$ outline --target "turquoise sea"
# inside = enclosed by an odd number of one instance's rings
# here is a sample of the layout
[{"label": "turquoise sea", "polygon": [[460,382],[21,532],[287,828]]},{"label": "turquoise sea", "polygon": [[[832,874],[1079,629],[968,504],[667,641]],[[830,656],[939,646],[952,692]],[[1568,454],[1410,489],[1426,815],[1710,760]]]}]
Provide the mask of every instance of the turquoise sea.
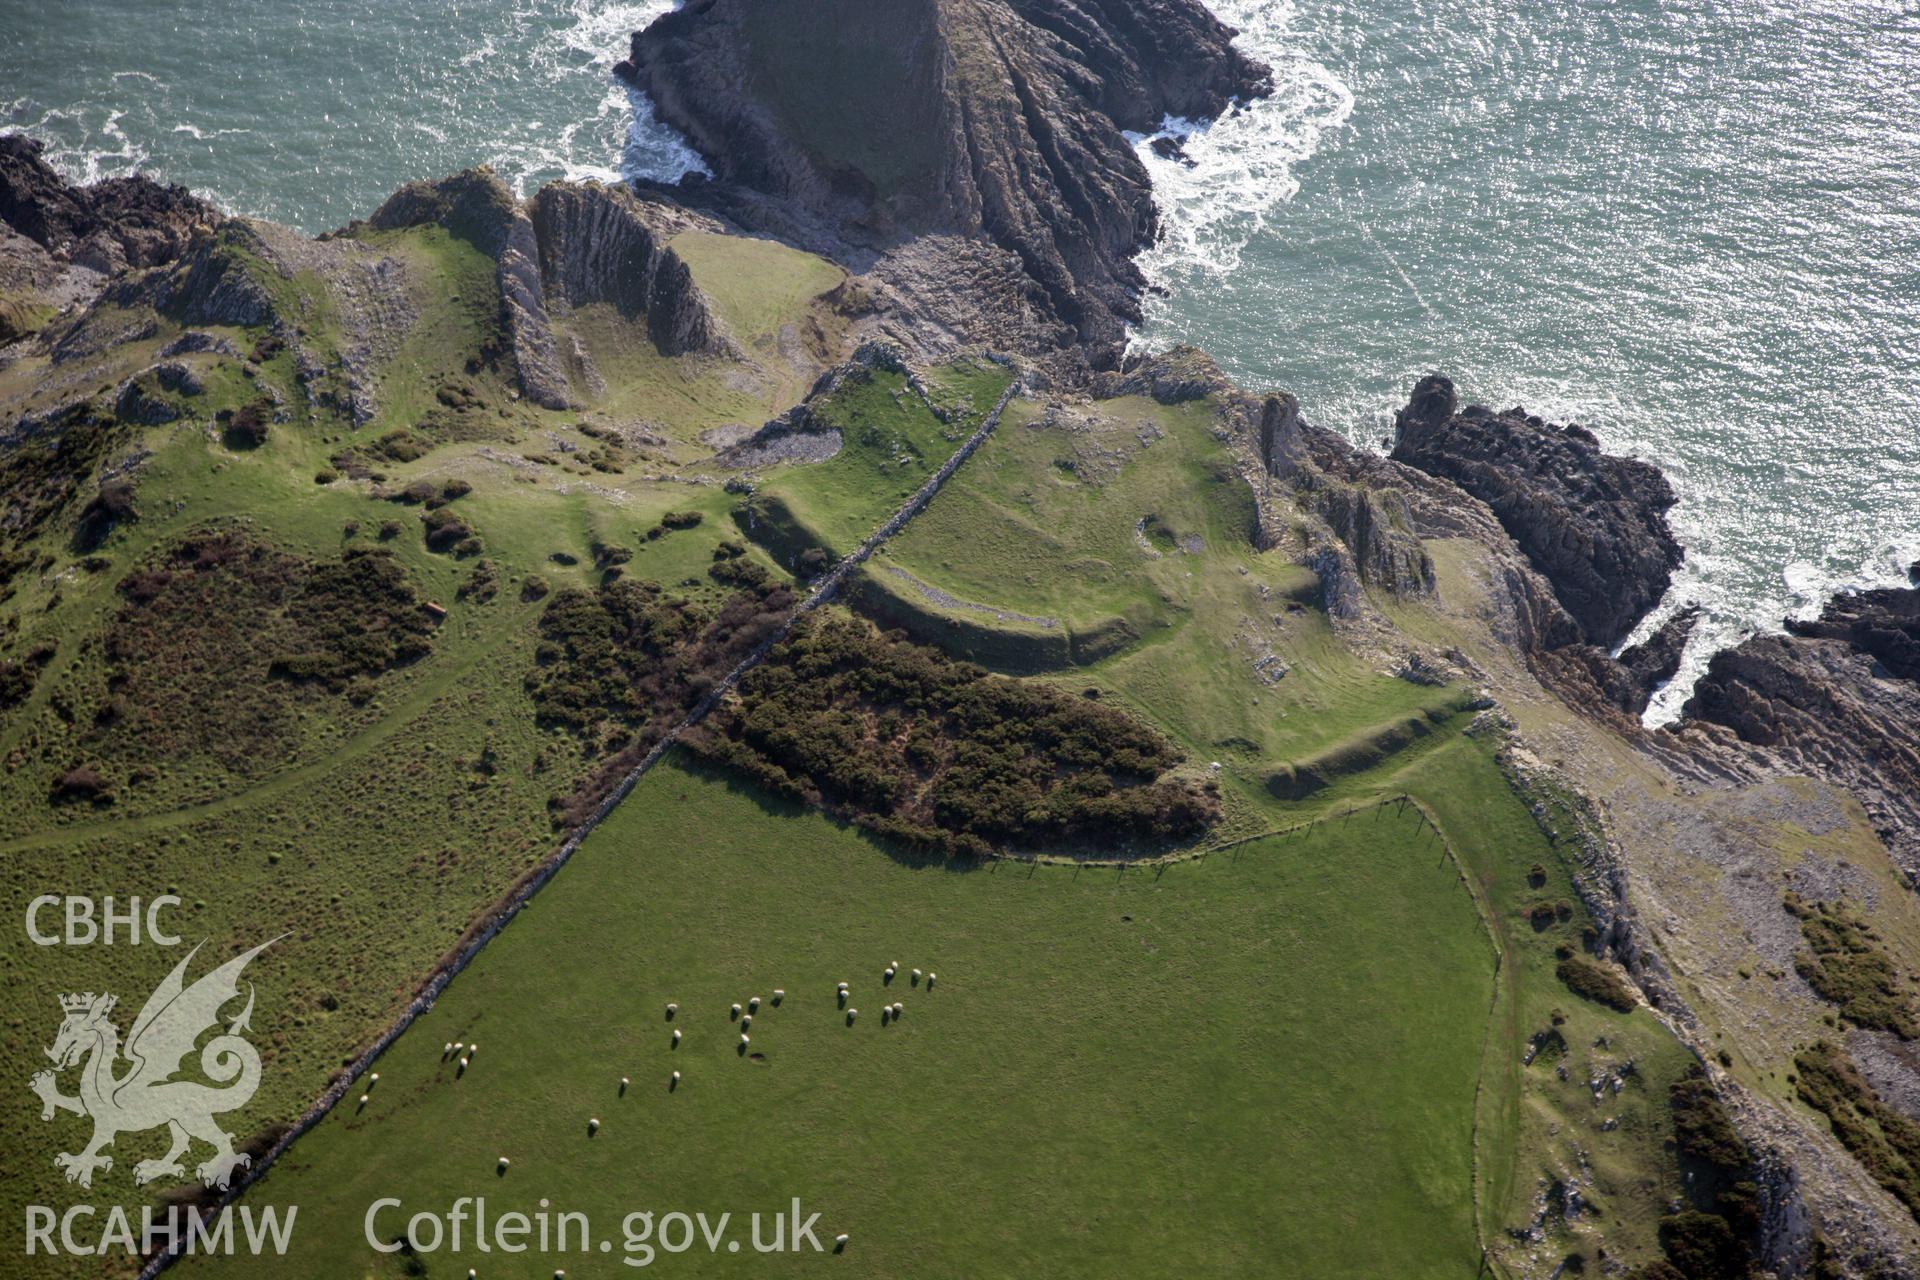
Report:
[{"label": "turquoise sea", "polygon": [[[1851,586],[1897,582],[1920,552],[1920,5],[1889,0],[1551,0],[1519,6],[1468,0],[1214,0],[1246,46],[1276,67],[1278,94],[1187,137],[1184,161],[1149,156],[1168,232],[1146,263],[1159,286],[1141,343],[1200,342],[1244,383],[1292,388],[1312,418],[1376,448],[1412,382],[1430,368],[1450,372],[1467,398],[1588,424],[1611,447],[1657,461],[1682,494],[1674,518],[1689,554],[1666,608],[1697,601],[1707,612],[1682,676],[1653,709],[1669,717],[1710,650]],[[73,0],[61,6],[0,0],[0,126],[50,138],[57,164],[78,179],[144,170],[194,187],[229,208],[319,232],[369,211],[400,182],[488,161],[524,190],[552,177],[678,176],[699,161],[606,73],[631,31],[671,2],[596,4],[586,0],[285,0],[269,6],[228,0]]]}]

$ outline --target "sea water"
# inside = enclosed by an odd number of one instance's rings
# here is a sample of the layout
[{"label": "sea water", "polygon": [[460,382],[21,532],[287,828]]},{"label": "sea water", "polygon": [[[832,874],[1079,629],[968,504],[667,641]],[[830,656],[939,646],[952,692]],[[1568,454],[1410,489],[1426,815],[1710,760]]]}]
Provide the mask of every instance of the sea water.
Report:
[{"label": "sea water", "polygon": [[[1661,614],[1691,602],[1706,610],[1682,674],[1655,704],[1653,718],[1671,717],[1711,651],[1851,586],[1897,582],[1920,552],[1920,6],[1888,0],[1550,0],[1520,5],[1471,0],[1213,0],[1247,49],[1274,66],[1277,93],[1185,138],[1185,159],[1161,159],[1145,143],[1167,234],[1145,263],[1157,286],[1140,343],[1199,342],[1244,384],[1294,390],[1310,418],[1378,449],[1415,378],[1434,368],[1452,375],[1465,398],[1589,425],[1608,446],[1660,464],[1681,495],[1672,517],[1688,556]],[[318,232],[367,214],[400,183],[487,162],[523,193],[552,177],[680,176],[700,162],[607,72],[632,30],[672,6],[670,0],[599,4],[584,0],[281,0],[273,5],[224,0],[0,0],[0,126],[48,138],[56,165],[79,180],[143,170],[191,186],[227,208]]]},{"label": "sea water", "polygon": [[1466,400],[1591,426],[1608,448],[1657,462],[1681,497],[1670,517],[1688,555],[1659,618],[1689,602],[1705,610],[1681,675],[1658,698],[1650,719],[1671,719],[1713,650],[1817,607],[1837,588],[1900,583],[1920,551],[1920,5],[1862,0],[1553,0],[1519,5],[1468,0],[1216,0],[1215,8],[1276,71],[1276,96],[1186,138],[1184,162],[1143,148],[1168,226],[1147,267],[1165,295],[1150,299],[1142,342],[1195,341],[1245,384],[1292,389],[1310,418],[1368,447],[1381,448],[1414,380],[1431,369],[1449,373]]}]

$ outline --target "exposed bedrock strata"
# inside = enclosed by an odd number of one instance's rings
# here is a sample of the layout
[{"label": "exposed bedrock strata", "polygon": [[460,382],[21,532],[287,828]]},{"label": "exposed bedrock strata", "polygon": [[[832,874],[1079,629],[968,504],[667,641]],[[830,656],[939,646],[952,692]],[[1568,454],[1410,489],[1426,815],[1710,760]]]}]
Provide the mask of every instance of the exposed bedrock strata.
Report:
[{"label": "exposed bedrock strata", "polygon": [[1665,593],[1683,554],[1664,516],[1677,499],[1664,476],[1652,464],[1603,452],[1593,434],[1577,426],[1556,426],[1516,409],[1498,412],[1473,404],[1460,409],[1452,382],[1435,373],[1421,380],[1396,420],[1394,459],[1450,480],[1486,503],[1546,580],[1589,642],[1604,647],[1621,641]]},{"label": "exposed bedrock strata", "polygon": [[1152,241],[1158,227],[1148,174],[1120,129],[1154,127],[1165,114],[1204,115],[1271,89],[1267,71],[1230,47],[1231,32],[1192,0],[895,0],[879,22],[867,0],[813,0],[804,23],[786,21],[778,6],[749,0],[698,0],[638,31],[617,73],[649,94],[661,118],[682,132],[711,164],[722,185],[778,198],[783,219],[798,213],[854,242],[884,248],[930,232],[980,237],[1012,252],[1096,366],[1113,363],[1145,282],[1132,256]]},{"label": "exposed bedrock strata", "polygon": [[1920,879],[1920,589],[1886,589],[1835,597],[1817,620],[1788,622],[1789,634],[1757,636],[1715,655],[1685,706],[1681,737],[1725,731],[1783,772],[1807,773],[1844,787],[1860,800],[1883,842],[1907,874]]},{"label": "exposed bedrock strata", "polygon": [[87,186],[68,184],[44,159],[44,143],[22,134],[0,135],[0,220],[49,253],[106,274],[127,267],[153,266],[179,257],[197,231],[223,220],[221,213],[182,186],[161,184],[143,176],[111,179]]},{"label": "exposed bedrock strata", "polygon": [[544,408],[570,408],[578,404],[557,349],[549,311],[605,301],[629,319],[645,321],[651,339],[663,354],[678,355],[715,349],[721,340],[711,308],[682,260],[665,246],[665,231],[650,224],[645,203],[629,191],[592,184],[551,183],[528,202],[520,202],[491,170],[481,166],[439,181],[411,183],[389,198],[368,222],[376,228],[439,224],[494,258],[501,297],[501,320],[523,395]]},{"label": "exposed bedrock strata", "polygon": [[719,340],[711,311],[685,263],[667,245],[664,230],[650,224],[644,203],[627,189],[556,182],[543,187],[530,202],[541,276],[549,306],[558,309],[608,302],[626,319],[644,321],[657,348],[665,355],[680,355],[712,349]]}]

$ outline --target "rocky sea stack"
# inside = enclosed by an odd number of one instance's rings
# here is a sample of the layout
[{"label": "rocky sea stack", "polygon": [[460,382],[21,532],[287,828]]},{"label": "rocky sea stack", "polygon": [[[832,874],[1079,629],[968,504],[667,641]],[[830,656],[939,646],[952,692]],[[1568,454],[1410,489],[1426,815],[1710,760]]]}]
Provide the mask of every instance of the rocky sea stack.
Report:
[{"label": "rocky sea stack", "polygon": [[921,237],[948,235],[984,241],[1010,255],[1041,290],[1045,306],[1099,366],[1112,364],[1145,282],[1131,259],[1157,231],[1150,179],[1122,130],[1152,131],[1167,114],[1203,119],[1270,90],[1269,72],[1230,46],[1232,31],[1196,4],[1141,0],[902,0],[879,11],[864,0],[818,0],[798,25],[779,7],[745,0],[703,0],[668,14],[639,33],[615,73],[648,93],[662,119],[680,130],[707,159],[741,221],[876,250]]}]

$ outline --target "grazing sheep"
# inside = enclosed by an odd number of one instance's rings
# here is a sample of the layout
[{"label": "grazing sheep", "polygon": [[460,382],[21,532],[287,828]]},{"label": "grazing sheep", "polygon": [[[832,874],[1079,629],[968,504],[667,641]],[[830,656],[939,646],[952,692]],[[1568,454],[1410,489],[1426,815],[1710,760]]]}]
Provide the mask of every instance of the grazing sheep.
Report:
[{"label": "grazing sheep", "polygon": [[676,1028],[672,1033],[670,1044],[673,1047],[677,1047],[681,1040],[681,1032]]},{"label": "grazing sheep", "polygon": [[358,1105],[363,1108],[368,1104],[369,1098],[368,1094],[363,1093],[363,1094],[359,1096]]},{"label": "grazing sheep", "polygon": [[776,988],[773,992],[772,997],[772,1004],[778,1006],[783,1002],[785,994],[783,989]]},{"label": "grazing sheep", "polygon": [[730,1011],[730,1019],[738,1019],[741,1015],[742,1011],[742,1007],[738,1002],[731,1004]]},{"label": "grazing sheep", "polygon": [[369,1077],[369,1088],[378,1083],[380,1076],[378,1072],[372,1072]]},{"label": "grazing sheep", "polygon": [[752,1024],[752,1015],[743,1015],[740,1021],[741,1029],[745,1032]]},{"label": "grazing sheep", "polygon": [[503,1155],[498,1158],[497,1168],[501,1170],[507,1169],[510,1165],[510,1159]]},{"label": "grazing sheep", "polygon": [[452,1042],[447,1042],[443,1048],[443,1061],[450,1057],[454,1047]]},{"label": "grazing sheep", "polygon": [[856,1019],[858,1015],[857,1009],[849,1008],[846,1013],[846,1021],[848,1025],[852,1025]]},{"label": "grazing sheep", "polygon": [[843,1008],[847,1005],[849,998],[849,991],[843,987],[837,994],[838,1005]]},{"label": "grazing sheep", "polygon": [[622,1076],[619,1082],[619,1090],[622,1096],[626,1092],[629,1086],[629,1078]]},{"label": "grazing sheep", "polygon": [[464,1057],[459,1059],[457,1066],[457,1075],[463,1075],[469,1064],[468,1058]]},{"label": "grazing sheep", "polygon": [[910,975],[912,984],[918,985],[923,975],[919,968],[914,968]]},{"label": "grazing sheep", "polygon": [[670,1086],[677,1086],[681,1079],[681,1074],[677,1069],[671,1073],[670,1080]]},{"label": "grazing sheep", "polygon": [[929,971],[926,981],[926,987],[930,992],[936,980],[937,975]]},{"label": "grazing sheep", "polygon": [[841,1233],[835,1237],[835,1252],[838,1253],[844,1250],[850,1239],[849,1235],[845,1233]]},{"label": "grazing sheep", "polygon": [[596,1133],[601,1124],[597,1117],[591,1117],[589,1121],[588,1131],[590,1136]]},{"label": "grazing sheep", "polygon": [[677,1003],[669,1002],[665,1007],[665,1012],[667,1020],[672,1020],[677,1012]]},{"label": "grazing sheep", "polygon": [[893,1016],[897,1019],[904,1014],[904,1002],[895,1002],[892,1007]]},{"label": "grazing sheep", "polygon": [[456,1055],[465,1049],[464,1042],[455,1042],[452,1047]]},{"label": "grazing sheep", "polygon": [[750,998],[747,1004],[748,1013],[757,1012],[760,1006],[761,1002],[759,997],[755,996]]},{"label": "grazing sheep", "polygon": [[468,1046],[466,1056],[470,1059],[477,1054],[477,1043]]},{"label": "grazing sheep", "polygon": [[881,1021],[883,1026],[888,1025],[891,1014],[891,1008],[887,1006],[883,1006],[881,1016]]}]

